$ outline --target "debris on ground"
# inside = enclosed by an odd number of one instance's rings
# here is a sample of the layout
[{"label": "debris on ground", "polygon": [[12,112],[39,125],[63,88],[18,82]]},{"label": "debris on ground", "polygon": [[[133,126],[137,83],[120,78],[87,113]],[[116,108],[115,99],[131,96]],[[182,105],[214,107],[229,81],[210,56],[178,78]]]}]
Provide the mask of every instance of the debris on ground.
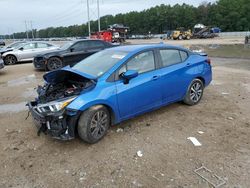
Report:
[{"label": "debris on ground", "polygon": [[196,174],[206,181],[215,188],[218,188],[227,183],[226,182],[223,178],[222,178],[215,174],[210,170],[204,166],[201,166],[201,167],[193,171],[196,173]]},{"label": "debris on ground", "polygon": [[123,132],[123,129],[121,128],[119,128],[115,131],[118,133]]},{"label": "debris on ground", "polygon": [[220,94],[225,95],[229,95],[229,93],[227,92],[223,92]]},{"label": "debris on ground", "polygon": [[142,157],[143,155],[142,151],[140,149],[138,152],[137,150],[137,155],[138,157]]},{"label": "debris on ground", "polygon": [[233,117],[229,117],[226,119],[230,120],[234,120],[234,118]]},{"label": "debris on ground", "polygon": [[138,187],[143,187],[143,185],[136,180],[135,179],[132,183],[133,186]]},{"label": "debris on ground", "polygon": [[202,131],[198,131],[199,134],[204,134],[204,132]]},{"label": "debris on ground", "polygon": [[201,146],[202,144],[194,137],[188,137],[187,139],[191,141],[194,145],[195,146]]},{"label": "debris on ground", "polygon": [[147,123],[146,126],[151,126],[151,124],[149,123]]}]

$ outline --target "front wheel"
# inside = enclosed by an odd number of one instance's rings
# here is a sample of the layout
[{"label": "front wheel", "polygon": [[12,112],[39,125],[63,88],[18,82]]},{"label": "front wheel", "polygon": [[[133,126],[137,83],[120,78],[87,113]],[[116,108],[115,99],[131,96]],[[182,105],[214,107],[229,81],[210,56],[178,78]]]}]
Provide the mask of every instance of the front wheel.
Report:
[{"label": "front wheel", "polygon": [[7,55],[4,59],[4,64],[7,65],[13,65],[17,63],[17,58],[13,55]]},{"label": "front wheel", "polygon": [[47,65],[47,69],[50,71],[59,69],[63,67],[63,63],[61,59],[57,57],[52,57],[48,60]]},{"label": "front wheel", "polygon": [[188,105],[195,105],[199,103],[203,95],[204,87],[204,86],[203,82],[199,79],[194,79],[191,83],[186,94],[184,99],[183,102]]},{"label": "front wheel", "polygon": [[97,142],[103,138],[106,134],[109,128],[110,124],[110,114],[107,108],[102,105],[96,105],[98,106],[94,106],[83,112],[78,122],[78,134],[82,140],[83,140],[88,143],[93,144]]}]

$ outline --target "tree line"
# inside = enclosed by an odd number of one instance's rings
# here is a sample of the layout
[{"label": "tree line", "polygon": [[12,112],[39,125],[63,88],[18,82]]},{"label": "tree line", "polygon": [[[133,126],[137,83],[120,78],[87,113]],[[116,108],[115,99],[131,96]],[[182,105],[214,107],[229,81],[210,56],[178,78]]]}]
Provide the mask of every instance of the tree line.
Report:
[{"label": "tree line", "polygon": [[[196,7],[184,3],[181,5],[177,4],[172,6],[163,4],[139,12],[135,11],[123,14],[112,15],[108,15],[101,17],[101,29],[103,30],[107,29],[108,25],[111,25],[115,23],[120,23],[130,27],[129,34],[147,34],[150,32],[153,34],[163,33],[169,30],[173,30],[179,27],[184,27],[190,29],[192,29],[195,24],[200,23],[205,25],[214,27],[215,26],[220,27],[224,31],[248,31],[250,28],[250,0],[218,0],[217,2],[211,3],[203,2],[200,6]],[[74,25],[66,27],[51,27],[39,30],[33,30],[34,34],[37,38],[62,37],[80,37],[88,35],[88,23],[80,25]],[[98,31],[98,23],[97,20],[91,22],[91,31]],[[14,33],[15,38],[26,38],[26,32],[20,32],[18,33]],[[31,32],[29,32],[29,36],[31,36]],[[7,35],[5,38],[11,37]]]}]

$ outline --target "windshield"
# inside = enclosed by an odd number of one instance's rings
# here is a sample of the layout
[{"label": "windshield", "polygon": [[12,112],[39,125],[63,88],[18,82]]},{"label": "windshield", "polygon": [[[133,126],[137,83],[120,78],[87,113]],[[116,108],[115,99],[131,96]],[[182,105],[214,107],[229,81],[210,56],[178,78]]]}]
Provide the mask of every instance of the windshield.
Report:
[{"label": "windshield", "polygon": [[66,50],[67,49],[75,43],[72,41],[70,42],[68,42],[64,44],[61,48],[62,50]]},{"label": "windshield", "polygon": [[14,43],[13,43],[7,46],[7,48],[15,48],[15,49],[19,47],[20,46],[26,42],[16,42]]},{"label": "windshield", "polygon": [[111,68],[119,61],[124,58],[127,54],[129,52],[117,51],[109,50],[105,50],[92,55],[76,64],[76,65],[72,67],[74,69],[91,75],[97,77],[99,77],[105,73]]}]

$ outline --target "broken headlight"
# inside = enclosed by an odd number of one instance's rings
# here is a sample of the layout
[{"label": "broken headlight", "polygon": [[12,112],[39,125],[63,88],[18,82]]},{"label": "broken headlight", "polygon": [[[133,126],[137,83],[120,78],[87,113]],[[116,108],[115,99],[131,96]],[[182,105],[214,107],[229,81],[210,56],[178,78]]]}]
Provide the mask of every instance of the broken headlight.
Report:
[{"label": "broken headlight", "polygon": [[72,97],[74,98],[70,98],[62,101],[54,101],[46,104],[38,105],[37,107],[37,111],[40,113],[58,112],[62,110],[76,98],[77,97]]}]

